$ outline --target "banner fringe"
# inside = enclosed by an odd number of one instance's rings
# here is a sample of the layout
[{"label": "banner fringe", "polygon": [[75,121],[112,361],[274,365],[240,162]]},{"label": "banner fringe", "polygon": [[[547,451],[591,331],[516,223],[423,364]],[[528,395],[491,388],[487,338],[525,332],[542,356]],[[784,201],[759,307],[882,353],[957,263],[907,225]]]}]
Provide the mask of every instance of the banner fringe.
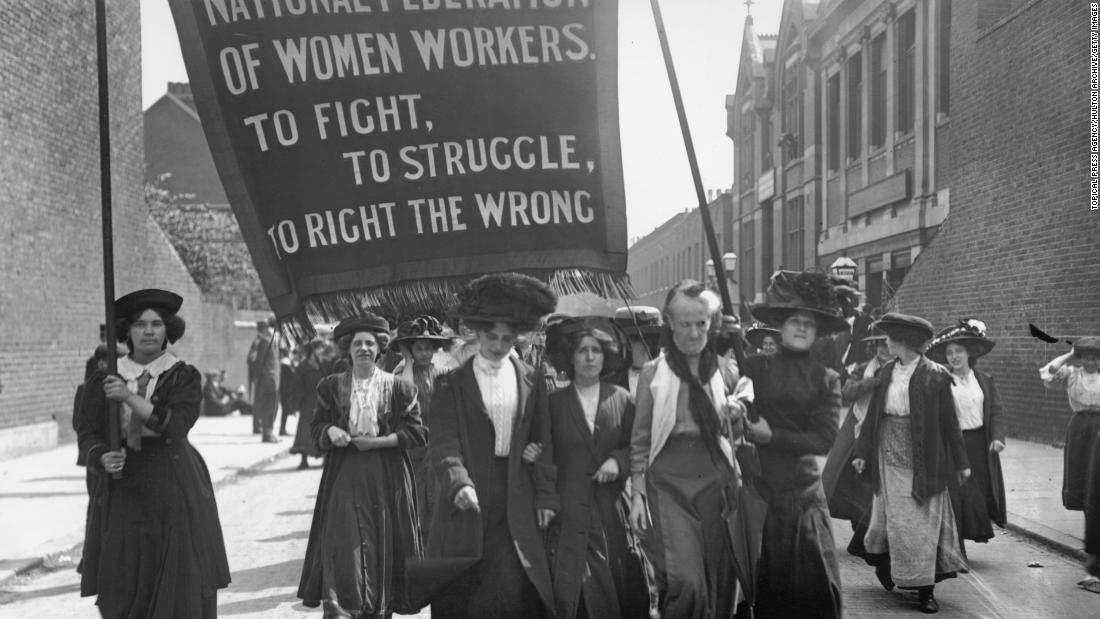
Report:
[{"label": "banner fringe", "polygon": [[[316,336],[316,324],[337,323],[345,318],[369,311],[384,316],[394,328],[400,322],[422,314],[429,314],[445,318],[448,311],[457,304],[457,295],[467,283],[482,274],[474,274],[466,277],[458,277],[414,280],[385,286],[308,297],[304,301],[304,309],[297,313],[279,318],[279,325],[285,337],[296,342],[302,342]],[[631,299],[636,297],[627,274],[607,271],[575,268],[543,271],[523,270],[518,271],[544,280],[559,296],[586,293],[592,293],[607,299]]]}]

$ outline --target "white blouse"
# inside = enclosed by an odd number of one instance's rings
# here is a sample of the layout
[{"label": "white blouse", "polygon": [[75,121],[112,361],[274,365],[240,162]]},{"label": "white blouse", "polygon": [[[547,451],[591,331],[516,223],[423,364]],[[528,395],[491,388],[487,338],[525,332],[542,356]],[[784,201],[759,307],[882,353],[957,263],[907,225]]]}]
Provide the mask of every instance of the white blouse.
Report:
[{"label": "white blouse", "polygon": [[495,434],[494,455],[498,457],[505,457],[509,456],[514,422],[519,404],[518,383],[515,368],[508,357],[498,362],[492,361],[480,354],[474,356],[473,367],[475,376],[487,414],[494,427]]},{"label": "white blouse", "polygon": [[[158,358],[146,365],[138,364],[128,356],[120,358],[117,362],[117,372],[126,382],[127,387],[134,395],[139,394],[138,379],[142,374],[147,372],[150,376],[143,399],[150,402],[155,390],[159,377],[177,363],[179,359],[170,352],[164,352]],[[124,403],[120,408],[120,427],[125,431],[133,414],[132,409]],[[141,431],[144,436],[159,436],[144,426]]]},{"label": "white blouse", "polygon": [[581,387],[574,382],[574,387],[578,396],[589,430],[594,433],[594,429],[599,403],[600,383],[585,387]]},{"label": "white blouse", "polygon": [[354,436],[377,437],[379,432],[378,419],[380,413],[385,411],[390,399],[394,382],[394,375],[376,369],[370,378],[362,379],[352,377],[351,402],[349,416],[349,435]]},{"label": "white blouse", "polygon": [[977,429],[983,426],[983,416],[984,394],[973,372],[970,372],[968,376],[963,378],[953,374],[954,383],[951,388],[960,428],[962,431]]},{"label": "white blouse", "polygon": [[1100,411],[1100,372],[1087,373],[1079,366],[1064,365],[1056,372],[1051,371],[1051,363],[1040,369],[1040,376],[1047,389],[1066,389],[1071,410],[1075,412],[1088,411]]},{"label": "white blouse", "polygon": [[909,383],[915,370],[919,363],[919,357],[908,365],[904,365],[898,360],[893,367],[885,404],[885,414],[901,417],[910,416],[909,403]]}]

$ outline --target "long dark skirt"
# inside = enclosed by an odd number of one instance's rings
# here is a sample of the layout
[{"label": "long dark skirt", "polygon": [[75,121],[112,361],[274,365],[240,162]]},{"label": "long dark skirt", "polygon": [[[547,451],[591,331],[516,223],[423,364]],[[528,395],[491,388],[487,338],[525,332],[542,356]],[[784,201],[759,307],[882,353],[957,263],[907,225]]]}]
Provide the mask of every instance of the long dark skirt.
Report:
[{"label": "long dark skirt", "polygon": [[1089,480],[1094,447],[1100,435],[1100,412],[1078,412],[1073,415],[1068,423],[1064,453],[1064,480],[1062,496],[1064,507],[1068,510],[1080,511],[1085,509],[1088,490],[1096,487],[1095,483],[1089,485]]},{"label": "long dark skirt", "polygon": [[394,580],[395,530],[398,519],[392,511],[394,489],[388,475],[382,450],[359,451],[349,446],[343,455],[345,460],[332,484],[320,537],[323,603],[326,615],[362,617],[389,617],[394,611]]},{"label": "long dark skirt", "polygon": [[822,476],[822,482],[828,502],[829,513],[834,518],[849,520],[855,527],[860,522],[866,522],[869,516],[873,495],[872,486],[857,474],[851,464],[856,439],[855,435],[856,417],[850,411],[841,426],[827,459]]},{"label": "long dark skirt", "polygon": [[648,501],[653,525],[645,543],[646,552],[653,564],[661,597],[661,616],[679,619],[728,618],[735,614],[738,595],[736,575],[726,523],[723,517],[723,492],[731,472],[714,464],[704,443],[698,438],[671,437],[649,467],[646,476]]},{"label": "long dark skirt", "polygon": [[[1095,555],[1100,554],[1100,430],[1096,430],[1092,435],[1091,447],[1086,465],[1085,492],[1084,500],[1085,522],[1085,552]],[[1100,413],[1093,413],[1088,416],[1093,420],[1100,421]],[[1075,418],[1083,415],[1079,413]],[[1100,572],[1093,574],[1100,576]],[[1067,450],[1069,446],[1067,442]]]},{"label": "long dark skirt", "polygon": [[481,559],[432,599],[431,617],[445,619],[508,619],[512,618],[539,619],[548,616],[537,591],[527,575],[519,558],[507,520],[508,458],[494,458],[490,470],[489,483],[476,489],[482,518],[484,534]]},{"label": "long dark skirt", "polygon": [[426,546],[429,536],[429,528],[431,524],[436,500],[436,484],[427,452],[427,448],[421,448],[409,451],[416,488],[416,503],[419,515],[421,543]]},{"label": "long dark skirt", "polygon": [[176,452],[162,440],[146,438],[140,451],[128,450],[123,478],[111,481],[106,514],[107,522],[98,551],[98,607],[104,618],[144,617],[170,619],[177,617],[217,617],[216,590],[203,591],[202,575],[215,567],[203,563],[200,552],[205,545],[216,544],[215,552],[224,553],[219,531],[216,540],[204,539],[192,519],[192,508],[174,472]]},{"label": "long dark skirt", "polygon": [[758,617],[842,617],[841,583],[835,541],[831,528],[831,520],[824,492],[819,480],[807,487],[775,494],[769,503],[769,509],[764,528],[755,610]]},{"label": "long dark skirt", "polygon": [[989,466],[988,446],[983,428],[978,428],[962,432],[964,443],[971,469],[971,477],[960,487],[955,483],[950,483],[952,508],[955,514],[959,536],[963,539],[984,543],[993,537],[992,515],[996,510],[996,504],[993,495]]},{"label": "long dark skirt", "polygon": [[303,455],[316,458],[322,455],[314,443],[311,426],[314,415],[314,411],[311,407],[310,409],[303,409],[298,412],[298,420],[293,444],[290,449],[290,453]]}]

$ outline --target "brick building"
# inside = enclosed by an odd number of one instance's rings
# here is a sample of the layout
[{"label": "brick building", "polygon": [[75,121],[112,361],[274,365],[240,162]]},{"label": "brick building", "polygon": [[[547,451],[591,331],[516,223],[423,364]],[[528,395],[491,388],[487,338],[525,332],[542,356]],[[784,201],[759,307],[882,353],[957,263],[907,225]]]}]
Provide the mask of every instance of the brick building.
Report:
[{"label": "brick building", "polygon": [[998,2],[954,2],[951,20],[950,106],[952,131],[951,175],[952,179],[951,211],[938,234],[916,261],[895,299],[901,310],[922,315],[941,328],[965,316],[984,320],[997,346],[979,365],[998,379],[1012,436],[1048,442],[1062,441],[1069,412],[1064,393],[1044,391],[1036,369],[1069,348],[1064,344],[1045,344],[1029,336],[1029,322],[1058,337],[1071,339],[1100,331],[1100,213],[1089,210],[1088,188],[1089,60],[1088,4],[1062,0],[1006,0]]},{"label": "brick building", "polygon": [[785,0],[778,33],[772,37],[757,34],[751,16],[746,19],[735,94],[727,98],[728,135],[735,143],[737,212],[733,226],[736,251],[742,256],[740,277],[746,289],[761,294],[774,269],[825,268],[844,255],[858,263],[858,280],[867,302],[877,306],[887,300],[944,218],[948,209],[949,122],[946,87],[951,0],[874,0],[859,2],[836,0]]},{"label": "brick building", "polygon": [[[98,343],[98,326],[103,320],[103,292],[95,20],[93,3],[71,0],[52,2],[9,0],[0,14],[0,116],[0,239],[0,314],[5,328],[0,347],[0,458],[44,448],[71,438],[72,395],[83,374],[84,362]],[[186,298],[181,315],[188,320],[188,333],[176,348],[178,354],[203,369],[224,365],[242,354],[230,349],[225,329],[233,327],[230,308],[204,304],[192,279],[149,215],[143,200],[144,161],[142,145],[139,4],[109,3],[108,19],[111,101],[113,211],[116,287],[119,294],[150,286],[173,288]]]}]

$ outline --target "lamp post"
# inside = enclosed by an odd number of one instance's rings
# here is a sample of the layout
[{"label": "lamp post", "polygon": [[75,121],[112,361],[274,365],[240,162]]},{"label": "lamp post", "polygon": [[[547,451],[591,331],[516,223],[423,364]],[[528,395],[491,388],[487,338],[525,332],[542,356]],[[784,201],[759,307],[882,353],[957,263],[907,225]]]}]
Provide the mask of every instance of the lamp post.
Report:
[{"label": "lamp post", "polygon": [[830,265],[829,270],[833,275],[850,283],[858,287],[857,275],[858,269],[858,265],[850,258],[845,255],[838,258]]},{"label": "lamp post", "polygon": [[[722,255],[722,265],[729,289],[731,297],[736,304],[740,302],[740,293],[736,275],[736,271],[738,260],[737,254],[733,252],[727,252]],[[717,275],[713,259],[708,259],[705,264],[708,286],[713,289],[717,287]]]}]

